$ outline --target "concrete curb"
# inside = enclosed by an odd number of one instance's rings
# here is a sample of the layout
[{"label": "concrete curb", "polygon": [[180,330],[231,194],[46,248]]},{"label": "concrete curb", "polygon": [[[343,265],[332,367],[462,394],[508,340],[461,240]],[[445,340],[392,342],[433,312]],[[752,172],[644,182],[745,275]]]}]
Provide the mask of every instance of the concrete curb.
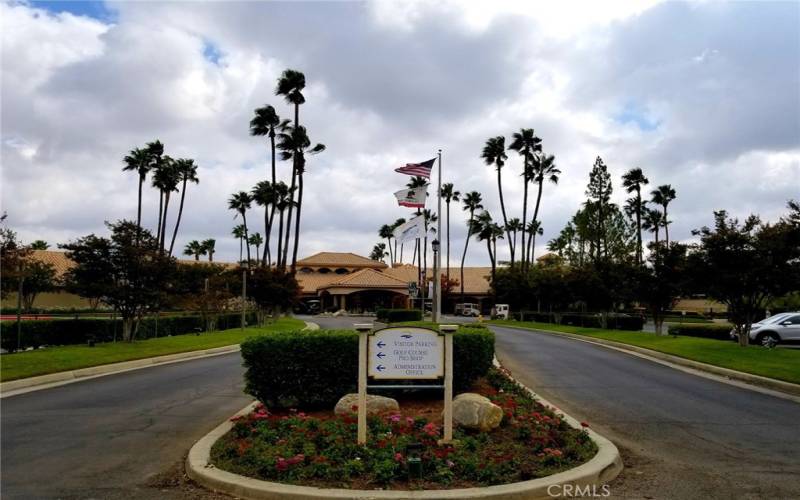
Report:
[{"label": "concrete curb", "polygon": [[[478,488],[443,490],[405,491],[329,489],[290,485],[253,479],[218,469],[210,462],[211,449],[215,442],[233,427],[233,423],[228,419],[204,437],[191,448],[186,461],[186,472],[190,478],[207,488],[240,498],[263,500],[374,499],[440,499],[444,500],[467,499],[501,499],[528,500],[551,499],[562,494],[561,485],[569,484],[583,488],[594,488],[599,491],[599,487],[615,478],[624,469],[618,449],[612,442],[590,429],[586,429],[598,447],[598,453],[589,461],[575,468],[547,477],[516,483]],[[579,422],[558,410],[572,427],[583,429]],[[253,402],[235,415],[247,415],[257,403]],[[524,385],[527,390],[544,404],[556,408]]]},{"label": "concrete curb", "polygon": [[[202,350],[185,352],[102,365],[26,378],[0,383],[0,398],[10,397],[34,391],[41,390],[100,377],[155,366],[227,354],[240,351],[240,344],[235,344],[224,346]],[[320,327],[315,323],[307,322],[304,330],[316,330]]]},{"label": "concrete curb", "polygon": [[577,340],[617,350],[670,367],[698,375],[702,373],[714,375],[713,379],[728,383],[732,381],[739,382],[735,385],[800,402],[800,385],[771,378],[747,373],[703,363],[645,348],[608,340],[585,336],[578,334],[500,324],[495,324],[495,326],[568,337]]}]

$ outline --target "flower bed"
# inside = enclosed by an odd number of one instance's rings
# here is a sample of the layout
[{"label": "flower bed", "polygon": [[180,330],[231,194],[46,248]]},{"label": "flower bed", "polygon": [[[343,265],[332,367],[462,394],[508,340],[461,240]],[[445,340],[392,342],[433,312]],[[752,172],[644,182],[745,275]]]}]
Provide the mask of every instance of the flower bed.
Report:
[{"label": "flower bed", "polygon": [[[438,446],[437,441],[441,436],[440,407],[431,401],[400,401],[404,413],[375,416],[368,419],[369,437],[365,448],[356,444],[356,414],[335,417],[332,412],[316,412],[309,414],[295,410],[275,414],[260,405],[249,415],[236,419],[233,428],[213,446],[211,456],[214,465],[223,470],[259,479],[291,484],[356,489],[432,489],[461,488],[518,482],[545,476],[574,467],[592,458],[598,449],[585,431],[572,428],[553,409],[540,404],[499,370],[493,369],[472,388],[503,408],[504,416],[500,427],[489,433],[474,432],[456,428],[454,434],[457,444]],[[409,444],[421,444],[422,471],[419,477],[409,477]]]}]

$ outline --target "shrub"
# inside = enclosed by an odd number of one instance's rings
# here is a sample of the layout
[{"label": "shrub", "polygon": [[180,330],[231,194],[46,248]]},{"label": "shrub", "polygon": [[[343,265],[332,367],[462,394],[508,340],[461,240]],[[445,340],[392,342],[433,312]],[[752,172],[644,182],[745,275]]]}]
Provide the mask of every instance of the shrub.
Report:
[{"label": "shrub", "polygon": [[730,340],[730,332],[732,327],[730,325],[702,324],[690,323],[692,324],[674,325],[670,325],[667,332],[671,335],[676,335],[698,337],[722,340]]},{"label": "shrub", "polygon": [[[246,369],[245,378],[245,392],[252,395],[271,408],[285,408],[300,407],[306,409],[331,407],[345,394],[355,392],[357,388],[358,348],[358,334],[351,330],[318,330],[314,331],[285,332],[251,338],[242,343],[242,355]],[[494,335],[489,329],[464,327],[454,333],[454,385],[457,391],[467,388],[478,378],[486,374],[492,365],[494,354]],[[388,384],[392,381],[381,381]]]},{"label": "shrub", "polygon": [[376,319],[381,322],[389,323],[393,323],[411,321],[422,321],[422,312],[417,309],[378,309],[376,312]]},{"label": "shrub", "polygon": [[[99,342],[109,342],[115,339],[120,339],[122,328],[120,319],[66,319],[39,320],[21,321],[21,348],[25,349],[30,347],[37,348],[44,345],[69,345],[84,344],[90,341]],[[141,320],[136,339],[143,339],[173,335],[179,335],[193,333],[204,330],[204,323],[200,316],[168,316],[157,319],[151,317]],[[9,351],[17,349],[17,329],[15,321],[3,321],[0,327],[0,347]],[[240,327],[241,313],[220,315],[217,324],[219,330]],[[250,313],[246,320],[248,324],[256,324],[256,313]]]}]

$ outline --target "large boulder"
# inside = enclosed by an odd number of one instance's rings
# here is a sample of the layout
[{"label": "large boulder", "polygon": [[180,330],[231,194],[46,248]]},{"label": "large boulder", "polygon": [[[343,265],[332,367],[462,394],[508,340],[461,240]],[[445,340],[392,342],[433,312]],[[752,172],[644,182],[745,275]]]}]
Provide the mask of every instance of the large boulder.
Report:
[{"label": "large boulder", "polygon": [[[394,399],[377,395],[371,395],[367,394],[367,415],[374,415],[389,412],[395,412],[399,411],[399,403]],[[354,413],[354,407],[358,406],[358,393],[351,393],[342,397],[337,403],[334,410],[336,415],[342,415]]]},{"label": "large boulder", "polygon": [[493,403],[487,398],[478,394],[472,393],[463,393],[454,398],[453,403],[453,419],[455,423],[465,428],[487,432],[499,426],[503,416],[503,412],[501,408]]}]

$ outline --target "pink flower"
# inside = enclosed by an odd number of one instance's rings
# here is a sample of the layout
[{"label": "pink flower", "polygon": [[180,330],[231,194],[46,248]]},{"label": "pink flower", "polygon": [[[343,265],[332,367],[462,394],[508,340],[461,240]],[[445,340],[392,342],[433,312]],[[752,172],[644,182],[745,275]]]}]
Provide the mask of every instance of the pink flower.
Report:
[{"label": "pink flower", "polygon": [[437,426],[432,422],[430,422],[423,427],[423,432],[429,436],[434,437],[438,435],[439,434],[439,430]]},{"label": "pink flower", "polygon": [[288,464],[285,459],[284,459],[280,457],[277,460],[276,465],[276,469],[279,471],[284,471],[288,469]]},{"label": "pink flower", "polygon": [[589,424],[585,422],[580,422],[580,424],[581,426],[586,428],[589,427]]},{"label": "pink flower", "polygon": [[397,462],[402,462],[403,460],[403,456],[401,453],[397,452],[396,454],[395,452],[394,460]]},{"label": "pink flower", "polygon": [[400,421],[402,415],[396,414],[389,416],[389,420],[392,422],[397,423]]},{"label": "pink flower", "polygon": [[449,468],[452,468],[456,465],[451,460],[447,460],[446,463]]},{"label": "pink flower", "polygon": [[414,424],[414,419],[410,417],[407,417],[406,419],[406,423],[409,427],[410,426]]}]

